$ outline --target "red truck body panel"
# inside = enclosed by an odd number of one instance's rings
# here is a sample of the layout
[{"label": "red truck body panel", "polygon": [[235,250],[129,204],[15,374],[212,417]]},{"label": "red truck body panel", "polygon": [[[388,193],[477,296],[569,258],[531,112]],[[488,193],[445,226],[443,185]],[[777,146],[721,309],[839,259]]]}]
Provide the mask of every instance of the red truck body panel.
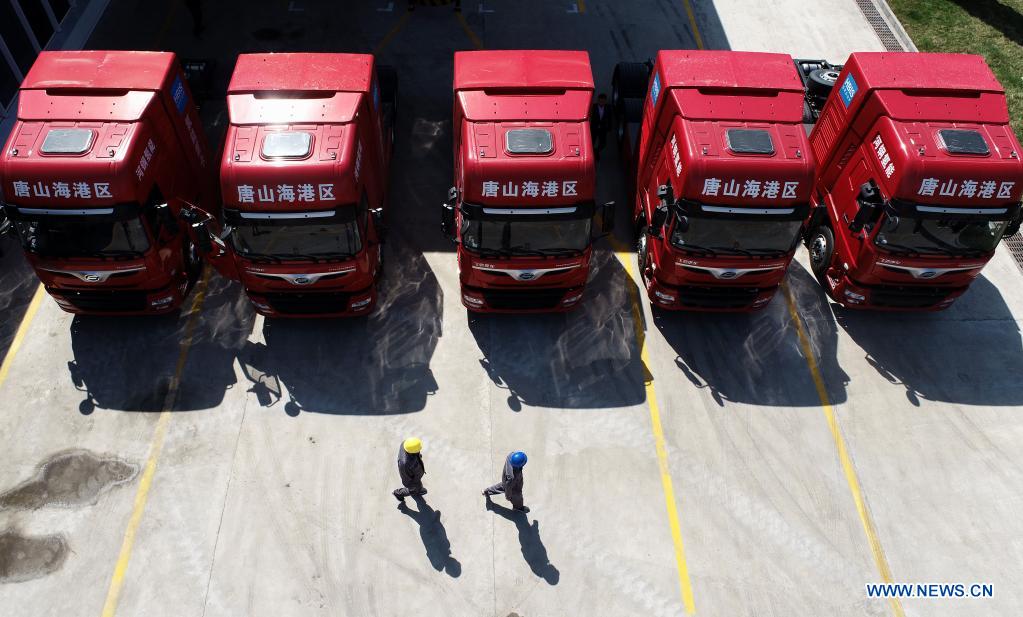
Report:
[{"label": "red truck body panel", "polygon": [[[662,237],[646,236],[640,240],[647,292],[654,305],[671,310],[746,311],[761,308],[769,302],[783,278],[795,249],[798,215],[809,201],[814,169],[801,119],[803,88],[790,57],[784,54],[688,50],[659,52],[650,79],[637,150],[634,221],[650,222],[660,203],[658,187],[667,186],[672,197],[684,206],[693,238],[702,233],[698,228],[713,225],[723,230],[709,234],[733,239],[731,244],[706,252],[696,240],[688,249],[683,231],[678,245],[670,241],[678,221],[671,215]],[[792,239],[771,251],[763,250],[743,225],[768,225],[780,220]],[[763,140],[769,136],[770,152],[745,153],[729,139],[752,131]]]},{"label": "red truck body panel", "polygon": [[[1023,191],[1023,165],[1020,161],[1020,146],[1010,127],[1005,92],[981,57],[961,54],[852,53],[811,134],[809,140],[819,164],[815,186],[835,238],[835,261],[822,282],[835,300],[850,307],[890,310],[938,310],[946,307],[967,288],[993,254],[997,238],[983,250],[954,253],[887,251],[877,243],[887,236],[884,227],[895,223],[887,213],[863,234],[850,231],[847,222],[857,216],[860,185],[874,181],[885,202],[904,203],[902,219],[911,219],[905,212],[927,212],[933,217],[944,211],[951,216],[1010,216]],[[942,131],[969,132],[985,146],[986,154],[951,153]]]},{"label": "red truck body panel", "polygon": [[[476,51],[455,53],[453,138],[460,242],[458,248],[462,301],[468,309],[481,312],[540,312],[568,310],[579,304],[588,275],[591,250],[588,221],[594,212],[595,170],[588,116],[594,86],[587,52],[571,51]],[[463,231],[478,223],[482,225],[498,225],[501,220],[517,227],[532,224],[573,226],[576,251],[548,255],[492,253],[467,247]],[[516,131],[537,132],[550,140],[544,152],[513,153],[511,143]],[[516,243],[542,250],[541,240],[525,231],[508,231]]]},{"label": "red truck body panel", "polygon": [[[23,82],[19,97],[18,119],[8,139],[0,164],[4,197],[27,250],[26,255],[45,286],[65,311],[95,314],[142,314],[177,310],[198,272],[198,261],[181,223],[162,223],[154,208],[164,202],[175,216],[186,202],[200,205],[218,214],[219,203],[206,140],[183,72],[172,52],[83,51],[79,52],[42,52]],[[122,230],[131,237],[132,254],[112,254],[110,240]],[[69,151],[58,143],[60,134],[81,142]],[[91,251],[71,246],[76,241],[82,246],[98,241]]]},{"label": "red truck body panel", "polygon": [[[240,55],[228,89],[229,124],[221,167],[221,185],[228,222],[239,226],[266,221],[265,233],[283,233],[271,223],[286,224],[351,211],[355,214],[360,246],[350,258],[309,258],[301,246],[287,246],[299,256],[268,260],[255,251],[239,250],[238,240],[220,261],[221,271],[242,283],[258,311],[264,315],[314,317],[369,314],[376,301],[375,284],[380,266],[380,244],[366,211],[386,206],[387,183],[391,144],[383,132],[373,56],[364,54],[282,53]],[[307,150],[293,156],[268,155],[267,140],[294,135],[308,142]]]}]

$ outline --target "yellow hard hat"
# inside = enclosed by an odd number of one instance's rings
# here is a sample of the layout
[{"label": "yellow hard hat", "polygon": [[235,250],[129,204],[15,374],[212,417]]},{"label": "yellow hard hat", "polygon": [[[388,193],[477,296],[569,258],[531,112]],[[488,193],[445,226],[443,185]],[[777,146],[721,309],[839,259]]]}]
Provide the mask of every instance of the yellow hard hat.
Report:
[{"label": "yellow hard hat", "polygon": [[409,438],[403,441],[403,449],[408,453],[412,454],[416,454],[420,452],[422,448],[422,443],[420,439],[416,438]]}]

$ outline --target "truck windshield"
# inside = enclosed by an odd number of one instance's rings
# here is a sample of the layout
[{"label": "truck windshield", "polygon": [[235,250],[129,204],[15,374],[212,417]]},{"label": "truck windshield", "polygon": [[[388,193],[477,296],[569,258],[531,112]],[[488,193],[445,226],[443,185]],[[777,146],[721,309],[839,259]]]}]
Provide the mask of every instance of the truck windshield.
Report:
[{"label": "truck windshield", "polygon": [[27,250],[40,255],[58,257],[99,257],[142,256],[149,248],[149,241],[142,221],[137,217],[119,220],[107,216],[78,217],[49,216],[36,219],[15,221],[15,227],[23,245]]},{"label": "truck windshield", "polygon": [[347,259],[355,256],[363,248],[357,222],[353,220],[339,222],[335,219],[329,222],[301,221],[292,222],[244,221],[238,225],[231,236],[234,247],[242,256],[255,258],[264,257],[289,260],[324,259]]},{"label": "truck windshield", "polygon": [[591,218],[540,220],[474,219],[464,218],[462,229],[462,238],[464,246],[469,249],[484,252],[496,252],[512,254],[553,254],[582,252],[590,244]]},{"label": "truck windshield", "polygon": [[800,220],[760,220],[705,217],[689,217],[688,229],[683,231],[684,226],[676,222],[671,237],[671,243],[675,248],[700,252],[732,254],[748,254],[767,255],[788,253],[795,246],[802,223]]},{"label": "truck windshield", "polygon": [[875,237],[875,245],[892,252],[955,253],[986,253],[994,250],[1008,224],[1008,221],[990,221],[927,219],[886,215]]}]

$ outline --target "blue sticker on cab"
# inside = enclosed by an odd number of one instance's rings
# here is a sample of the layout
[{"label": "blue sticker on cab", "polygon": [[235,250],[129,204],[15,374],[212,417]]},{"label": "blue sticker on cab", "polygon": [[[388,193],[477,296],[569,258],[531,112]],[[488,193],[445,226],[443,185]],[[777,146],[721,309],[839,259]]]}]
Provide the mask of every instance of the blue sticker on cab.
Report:
[{"label": "blue sticker on cab", "polygon": [[651,90],[651,96],[652,106],[656,106],[659,96],[661,89],[661,83],[660,79],[659,74],[655,74],[652,85]]},{"label": "blue sticker on cab", "polygon": [[858,91],[858,85],[850,72],[847,76],[841,87],[839,92],[845,106],[848,108]]},{"label": "blue sticker on cab", "polygon": [[179,113],[184,113],[188,102],[188,97],[184,85],[180,76],[178,76],[173,83],[171,87],[172,98]]}]

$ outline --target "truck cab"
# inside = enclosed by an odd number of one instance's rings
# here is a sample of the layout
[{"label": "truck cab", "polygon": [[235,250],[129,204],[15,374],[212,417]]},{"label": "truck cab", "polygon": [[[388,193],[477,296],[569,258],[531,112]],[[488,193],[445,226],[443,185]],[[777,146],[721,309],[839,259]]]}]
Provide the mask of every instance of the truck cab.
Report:
[{"label": "truck cab", "polygon": [[388,199],[388,173],[394,135],[396,80],[391,70],[375,66],[372,54],[283,53],[239,55],[227,95],[229,121],[220,174],[224,208],[223,228],[208,218],[199,222],[198,236],[214,265],[226,276],[242,283],[255,309],[263,315],[282,317],[332,317],[368,315],[376,305],[376,283],[382,272],[383,213]]},{"label": "truck cab", "polygon": [[[580,303],[588,276],[595,214],[595,168],[588,118],[594,85],[587,52],[575,51],[477,51],[455,53],[453,132],[455,183],[443,208],[442,226],[445,234],[457,244],[462,304],[472,312],[556,312],[570,310]],[[613,203],[601,207],[603,229],[608,231],[613,223]]]},{"label": "truck cab", "polygon": [[[1005,92],[981,56],[925,53],[853,53],[843,67],[832,67],[836,85],[821,107],[809,139],[818,164],[813,205],[806,236],[813,272],[831,298],[845,307],[884,310],[942,310],[964,292],[993,255],[1000,239],[1019,230],[1023,170],[1020,146],[1010,127]],[[805,79],[821,72],[822,61],[797,61]]]},{"label": "truck cab", "polygon": [[653,66],[633,63],[618,64],[614,74],[613,99],[618,124],[619,148],[629,177],[635,178],[634,223],[638,236],[637,249],[640,272],[652,305],[666,310],[749,311],[763,308],[771,301],[794,254],[809,207],[814,165],[803,126],[803,85],[790,57],[783,54],[721,51],[660,51]]},{"label": "truck cab", "polygon": [[187,82],[174,53],[111,51],[42,52],[21,85],[17,119],[0,158],[4,208],[31,264],[46,289],[64,311],[87,314],[160,314],[177,310],[201,271],[201,260],[179,216],[185,203],[199,204],[219,214],[219,204],[207,143]]}]

